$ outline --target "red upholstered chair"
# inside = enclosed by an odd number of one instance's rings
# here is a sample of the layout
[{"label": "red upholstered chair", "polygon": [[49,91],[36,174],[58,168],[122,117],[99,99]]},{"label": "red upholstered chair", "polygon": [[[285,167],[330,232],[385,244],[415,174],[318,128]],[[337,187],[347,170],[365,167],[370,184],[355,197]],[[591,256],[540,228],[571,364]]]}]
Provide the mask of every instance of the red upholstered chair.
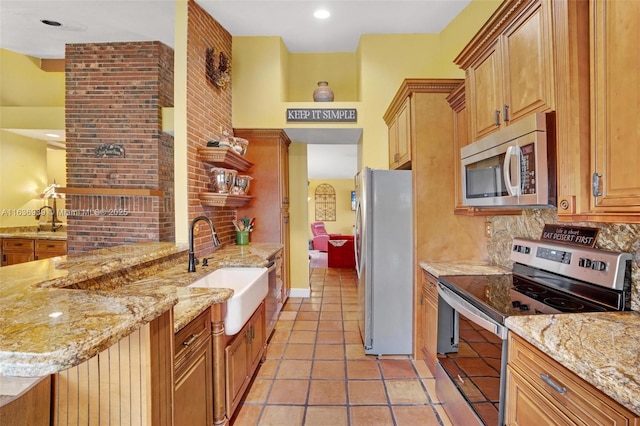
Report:
[{"label": "red upholstered chair", "polygon": [[328,242],[331,235],[340,235],[338,234],[328,234],[326,231],[325,226],[323,222],[312,222],[311,227],[313,238],[312,243],[314,251],[315,250],[326,252],[328,251]]}]

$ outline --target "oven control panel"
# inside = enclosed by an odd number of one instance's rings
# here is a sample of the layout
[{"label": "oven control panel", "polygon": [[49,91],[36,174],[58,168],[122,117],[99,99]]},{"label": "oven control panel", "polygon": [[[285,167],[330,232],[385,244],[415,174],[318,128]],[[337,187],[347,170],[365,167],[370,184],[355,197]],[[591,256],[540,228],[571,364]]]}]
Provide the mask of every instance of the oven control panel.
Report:
[{"label": "oven control panel", "polygon": [[538,247],[536,255],[539,258],[566,264],[570,264],[571,260],[571,253],[567,251],[553,249],[542,247]]},{"label": "oven control panel", "polygon": [[628,265],[632,258],[631,254],[598,249],[556,244],[544,241],[522,238],[514,238],[510,258],[517,263],[558,274],[601,286],[618,290],[623,290]]}]

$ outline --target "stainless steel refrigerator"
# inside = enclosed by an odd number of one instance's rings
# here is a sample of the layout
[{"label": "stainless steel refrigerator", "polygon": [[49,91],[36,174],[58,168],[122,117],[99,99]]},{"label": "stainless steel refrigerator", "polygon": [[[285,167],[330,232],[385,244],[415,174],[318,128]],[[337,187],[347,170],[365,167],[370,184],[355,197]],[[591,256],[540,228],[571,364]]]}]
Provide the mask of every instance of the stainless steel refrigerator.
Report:
[{"label": "stainless steel refrigerator", "polygon": [[413,247],[412,188],[411,171],[376,170],[365,167],[356,177],[355,253],[358,276],[358,320],[366,354],[379,355],[412,354],[413,314]]}]

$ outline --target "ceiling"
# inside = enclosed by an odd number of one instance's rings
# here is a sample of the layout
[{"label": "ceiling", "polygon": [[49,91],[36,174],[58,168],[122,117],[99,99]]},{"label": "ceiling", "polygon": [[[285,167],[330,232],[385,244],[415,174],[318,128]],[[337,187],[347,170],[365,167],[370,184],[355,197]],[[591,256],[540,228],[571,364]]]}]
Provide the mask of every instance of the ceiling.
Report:
[{"label": "ceiling", "polygon": [[[463,9],[469,4],[471,0],[350,0],[287,0],[283,1],[255,0],[195,0],[233,36],[280,36],[291,53],[330,52],[355,52],[361,34],[438,33]],[[40,58],[63,58],[65,43],[157,40],[174,47],[175,0],[0,0],[0,47]],[[355,173],[355,147],[361,132],[346,132],[342,129],[311,129],[304,134],[296,134],[297,129],[293,129],[293,141],[303,141],[313,146],[313,159],[328,158],[328,162],[309,162],[309,178],[326,178],[331,174],[337,178],[352,178]],[[327,20],[317,20],[311,15],[320,5],[332,14]],[[340,150],[346,157],[354,159],[352,168],[335,160]],[[46,26],[40,20],[58,21],[60,26]]]}]

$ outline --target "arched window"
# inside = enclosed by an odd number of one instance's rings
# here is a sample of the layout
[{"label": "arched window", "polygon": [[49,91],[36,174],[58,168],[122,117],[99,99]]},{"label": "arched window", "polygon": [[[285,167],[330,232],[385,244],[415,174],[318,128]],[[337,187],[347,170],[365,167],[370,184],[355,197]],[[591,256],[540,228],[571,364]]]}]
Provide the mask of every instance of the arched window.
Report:
[{"label": "arched window", "polygon": [[334,188],[328,184],[320,184],[316,189],[314,194],[315,200],[315,220],[320,221],[336,221],[336,196]]}]

